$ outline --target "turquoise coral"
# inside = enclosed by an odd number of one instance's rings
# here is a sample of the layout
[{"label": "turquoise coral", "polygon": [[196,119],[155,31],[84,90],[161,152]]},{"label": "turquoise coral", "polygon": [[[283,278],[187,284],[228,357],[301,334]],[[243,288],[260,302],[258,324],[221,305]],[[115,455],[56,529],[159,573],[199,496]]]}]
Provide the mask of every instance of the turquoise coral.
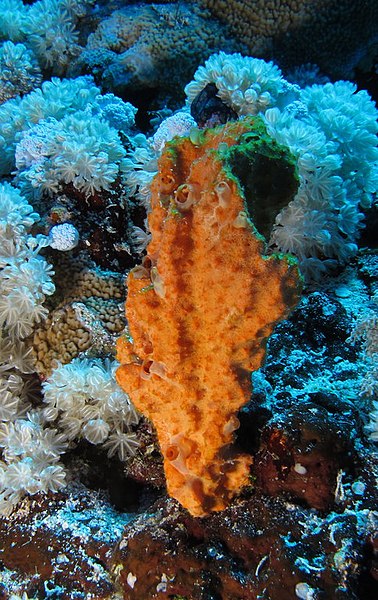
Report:
[{"label": "turquoise coral", "polygon": [[42,74],[36,59],[33,54],[25,45],[20,43],[16,44],[10,41],[6,41],[0,47],[0,104],[11,98],[28,93],[42,82]]},{"label": "turquoise coral", "polygon": [[13,42],[23,42],[32,53],[42,69],[49,68],[55,76],[65,74],[73,58],[79,54],[82,49],[79,43],[79,31],[77,27],[78,23],[83,17],[95,0],[38,0],[30,6],[25,4],[20,0],[3,0],[0,12],[0,39],[9,40]]},{"label": "turquoise coral", "polygon": [[[70,80],[61,80],[54,78],[49,82],[45,82],[42,87],[19,99],[10,100],[0,107],[0,148],[2,155],[0,162],[3,174],[9,173],[16,166],[16,181],[25,194],[38,197],[45,191],[51,194],[59,190],[59,185],[72,183],[74,187],[88,195],[102,189],[108,189],[117,178],[120,171],[120,165],[125,153],[119,134],[132,126],[136,110],[130,103],[126,103],[111,94],[102,96],[90,77],[81,77]],[[117,109],[117,118],[112,109]]]}]

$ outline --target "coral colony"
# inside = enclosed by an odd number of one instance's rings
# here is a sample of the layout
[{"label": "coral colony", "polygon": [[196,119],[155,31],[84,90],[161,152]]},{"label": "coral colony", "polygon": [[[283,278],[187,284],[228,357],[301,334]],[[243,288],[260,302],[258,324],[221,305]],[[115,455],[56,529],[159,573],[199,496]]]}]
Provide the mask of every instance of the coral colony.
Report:
[{"label": "coral colony", "polygon": [[297,2],[209,1],[126,2],[119,0],[1,0],[0,13],[0,598],[15,600],[155,600],[374,600],[377,596],[378,293],[377,214],[378,167],[376,90],[378,6],[373,0],[343,0],[331,8],[326,0]]}]

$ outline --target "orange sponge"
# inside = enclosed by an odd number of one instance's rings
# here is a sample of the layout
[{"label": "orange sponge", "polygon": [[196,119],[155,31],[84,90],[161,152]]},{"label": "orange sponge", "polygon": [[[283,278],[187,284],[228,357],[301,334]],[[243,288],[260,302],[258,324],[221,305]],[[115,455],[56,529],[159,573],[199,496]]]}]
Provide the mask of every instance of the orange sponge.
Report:
[{"label": "orange sponge", "polygon": [[277,321],[285,317],[298,300],[299,278],[295,262],[287,257],[264,256],[265,243],[252,222],[240,179],[232,173],[237,161],[236,148],[241,149],[250,173],[260,177],[259,164],[263,164],[269,178],[274,179],[274,169],[283,169],[295,192],[297,181],[294,163],[291,156],[269,139],[260,120],[249,118],[204,132],[193,131],[190,137],[170,142],[160,160],[159,171],[152,185],[152,211],[148,217],[152,238],[142,265],[133,269],[128,276],[128,296],[125,309],[131,338],[122,337],[118,343],[118,359],[122,363],[117,373],[118,382],[129,395],[136,407],[154,423],[163,455],[168,492],[195,516],[202,516],[225,508],[231,499],[248,481],[251,456],[237,453],[232,445],[233,433],[238,427],[237,411],[251,398],[250,372],[261,366],[265,353],[265,342]]}]

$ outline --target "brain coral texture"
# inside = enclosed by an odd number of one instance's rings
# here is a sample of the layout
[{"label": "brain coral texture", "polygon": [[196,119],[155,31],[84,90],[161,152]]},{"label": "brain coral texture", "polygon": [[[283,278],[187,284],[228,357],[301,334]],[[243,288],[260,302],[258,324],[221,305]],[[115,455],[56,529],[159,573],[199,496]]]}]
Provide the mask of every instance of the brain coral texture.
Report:
[{"label": "brain coral texture", "polygon": [[[156,3],[149,5],[125,6],[115,11],[107,18],[100,22],[95,32],[89,35],[87,45],[81,57],[82,63],[88,66],[95,76],[101,78],[103,86],[122,94],[126,89],[155,88],[177,94],[183,85],[191,76],[198,62],[205,59],[215,50],[222,46],[223,41],[227,35],[227,27],[218,21],[203,17],[196,8],[185,3],[170,6]],[[240,50],[240,43],[230,40],[226,43],[229,49]]]},{"label": "brain coral texture", "polygon": [[[248,119],[197,136],[170,143],[160,161],[159,172],[152,186],[152,210],[149,221],[152,237],[142,266],[134,268],[129,275],[126,311],[133,343],[124,336],[118,343],[118,357],[122,365],[117,374],[118,381],[129,394],[135,406],[152,420],[157,430],[164,461],[168,492],[177,499],[193,514],[199,516],[225,508],[230,498],[248,481],[250,456],[238,454],[229,446],[239,423],[234,413],[248,401],[250,393],[250,371],[258,369],[265,355],[264,340],[269,336],[275,323],[286,315],[297,299],[298,283],[296,266],[286,258],[264,256],[264,242],[247,216],[246,205],[237,180],[226,168],[224,153],[237,144],[243,146],[258,180],[257,164],[283,166],[295,183],[294,168],[290,160],[264,133],[264,127]],[[254,205],[250,212],[259,216],[259,207]]]},{"label": "brain coral texture", "polygon": [[221,0],[197,0],[197,4],[209,10],[212,15],[229,26],[232,35],[247,47],[248,54],[266,58],[272,58],[280,62],[281,66],[299,65],[308,62],[315,63],[326,73],[336,78],[349,76],[362,59],[376,51],[376,36],[378,17],[378,4],[373,0],[306,0],[302,1],[294,0],[235,0],[228,2]]}]

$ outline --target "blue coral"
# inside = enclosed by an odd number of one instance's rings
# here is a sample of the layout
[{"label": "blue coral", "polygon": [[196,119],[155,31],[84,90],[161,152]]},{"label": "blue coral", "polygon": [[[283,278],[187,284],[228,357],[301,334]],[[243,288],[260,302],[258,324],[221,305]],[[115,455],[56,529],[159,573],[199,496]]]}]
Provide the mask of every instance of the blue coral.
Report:
[{"label": "blue coral", "polygon": [[81,51],[79,41],[79,32],[77,28],[78,21],[84,16],[95,0],[38,0],[30,6],[26,5],[20,0],[2,0],[0,14],[0,39],[9,40],[13,42],[23,42],[33,53],[41,68],[49,68],[56,75],[64,75],[70,63]]},{"label": "blue coral", "polygon": [[26,94],[39,85],[42,81],[42,74],[34,54],[22,43],[15,44],[9,40],[0,46],[0,104],[10,99],[17,96]]},{"label": "blue coral", "polygon": [[119,175],[120,164],[125,155],[119,132],[125,133],[133,125],[136,110],[130,103],[126,103],[110,94],[102,96],[90,77],[81,77],[71,80],[61,80],[54,78],[21,99],[13,99],[0,106],[0,147],[1,157],[0,164],[3,174],[9,173],[16,167],[17,181],[24,193],[31,197],[39,196],[45,191],[52,194],[58,191],[59,185],[72,183],[76,189],[88,195],[103,189],[109,189]]}]

